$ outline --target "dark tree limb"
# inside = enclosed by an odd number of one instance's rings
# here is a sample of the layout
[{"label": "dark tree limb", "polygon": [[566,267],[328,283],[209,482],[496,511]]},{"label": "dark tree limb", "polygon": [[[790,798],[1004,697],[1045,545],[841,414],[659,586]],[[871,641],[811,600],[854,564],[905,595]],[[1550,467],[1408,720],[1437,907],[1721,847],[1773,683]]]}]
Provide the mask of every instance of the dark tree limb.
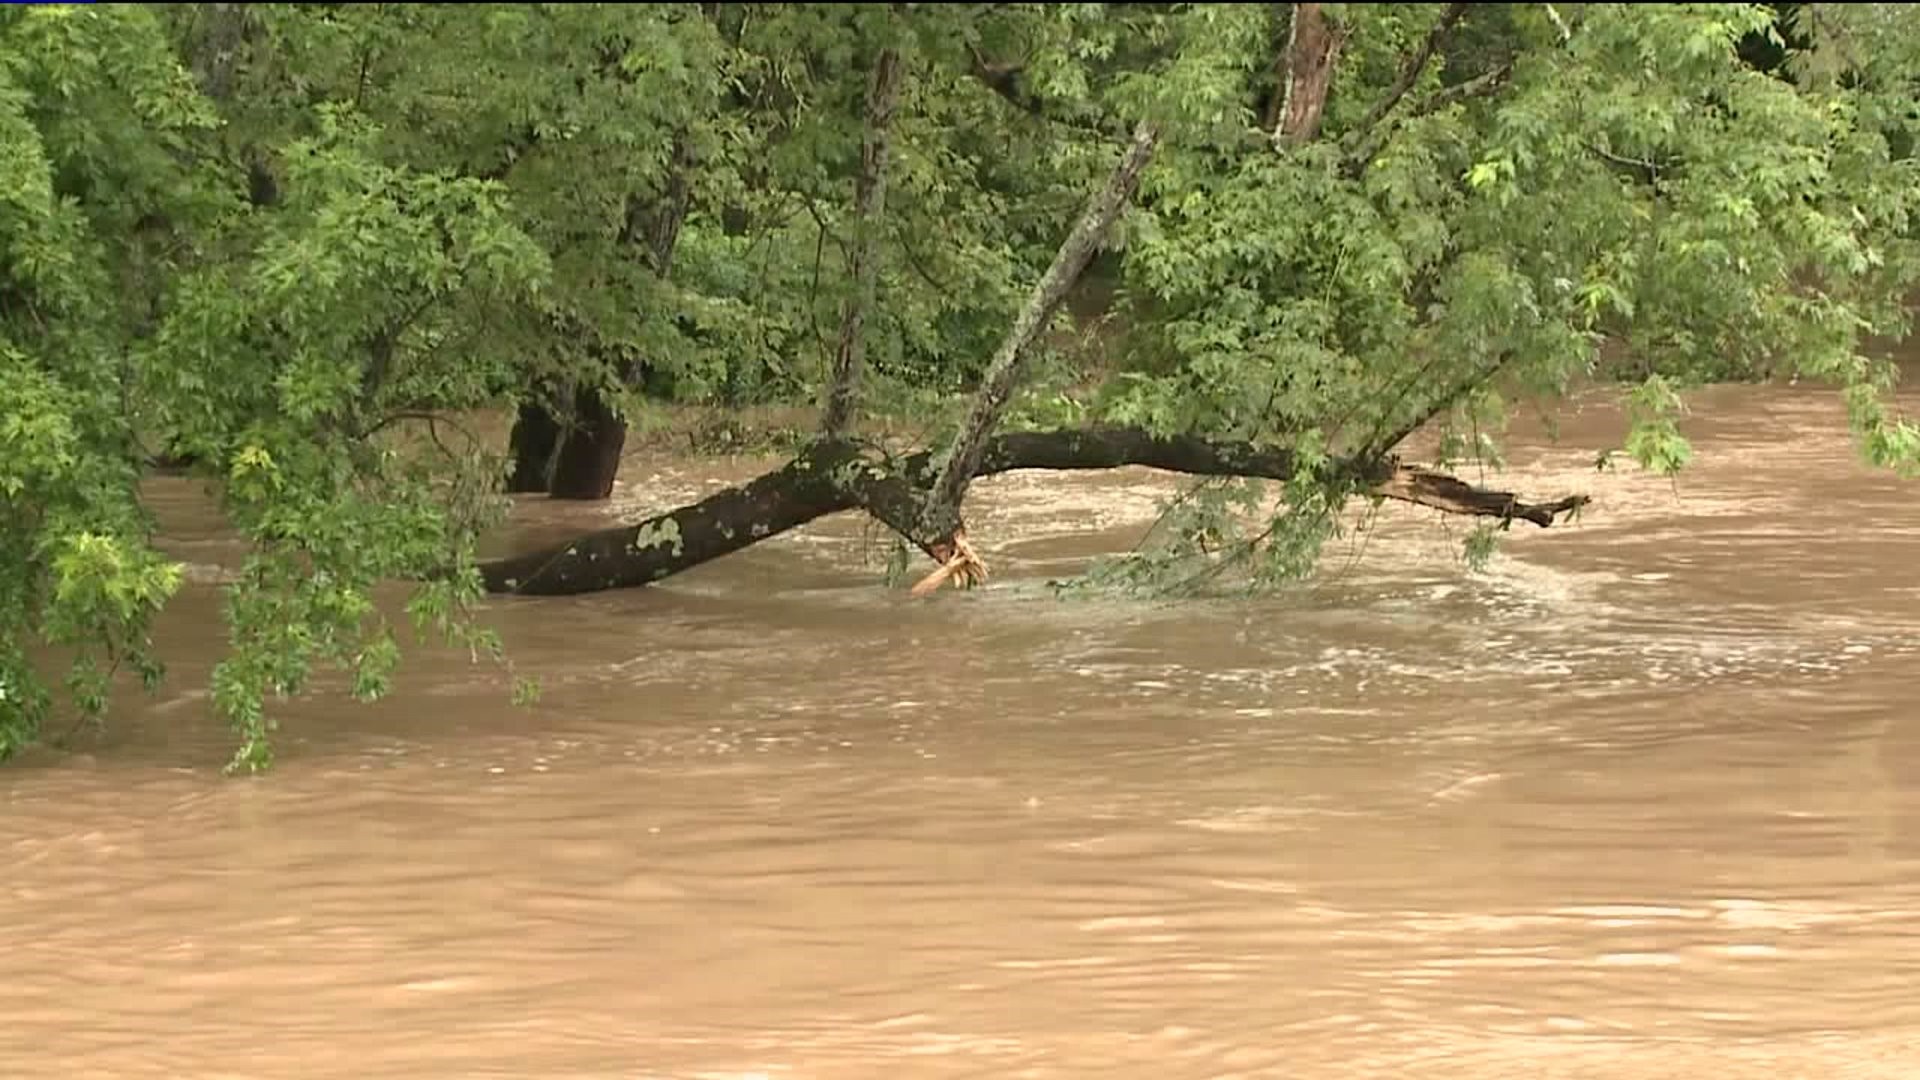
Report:
[{"label": "dark tree limb", "polygon": [[1355,128],[1355,135],[1364,135],[1396,108],[1419,79],[1445,36],[1466,12],[1471,5],[1467,3],[1452,3],[1445,9],[1429,32],[1403,60],[1396,79],[1382,99],[1373,106]]},{"label": "dark tree limb", "polygon": [[642,586],[736,551],[826,515],[855,507],[850,494],[830,479],[832,472],[858,463],[859,447],[844,441],[820,442],[780,468],[744,485],[729,487],[707,498],[631,525],[597,531],[549,549],[486,563],[480,569],[490,592],[529,595],[568,595]]},{"label": "dark tree limb", "polygon": [[[1505,87],[1513,72],[1512,63],[1504,63],[1467,81],[1442,88],[1424,96],[1412,106],[1409,115],[1415,117],[1430,115],[1464,101],[1492,95]],[[1349,179],[1360,177],[1385,147],[1397,125],[1392,116],[1386,116],[1358,138],[1352,139],[1353,147],[1347,154],[1341,166],[1341,174]]]},{"label": "dark tree limb", "polygon": [[[938,473],[935,454],[924,450],[899,461],[884,459],[849,440],[822,440],[783,466],[750,482],[636,523],[595,532],[546,549],[483,564],[481,573],[490,592],[526,595],[567,595],[647,585],[836,512],[862,508],[932,554],[952,537],[925,533],[920,523]],[[1296,478],[1298,461],[1290,451],[1188,436],[1160,436],[1132,427],[1003,434],[984,443],[975,470],[976,478],[1020,470],[1083,471],[1139,466],[1195,475],[1256,477],[1285,482]],[[1544,528],[1587,502],[1583,495],[1545,503],[1528,502],[1511,493],[1478,488],[1449,475],[1385,459],[1336,461],[1321,472],[1323,479],[1348,479],[1372,494],[1456,514],[1527,521]]]},{"label": "dark tree limb", "polygon": [[1590,501],[1586,495],[1571,495],[1546,503],[1528,503],[1512,493],[1479,488],[1448,474],[1411,465],[1396,464],[1387,478],[1369,489],[1373,494],[1450,513],[1513,520],[1524,520],[1543,528],[1550,527],[1560,515],[1574,513]]},{"label": "dark tree limb", "polygon": [[864,323],[876,297],[892,119],[900,97],[903,67],[898,49],[883,48],[876,58],[867,96],[861,167],[856,183],[855,214],[857,237],[853,246],[851,272],[855,288],[843,303],[841,325],[822,423],[822,434],[830,439],[842,435],[853,419],[864,363]]},{"label": "dark tree limb", "polygon": [[1469,99],[1490,96],[1505,87],[1513,73],[1513,63],[1505,63],[1464,82],[1441,88],[1426,96],[1417,103],[1412,113],[1416,116],[1428,115]]},{"label": "dark tree limb", "polygon": [[651,201],[636,195],[629,195],[620,240],[623,245],[640,247],[648,258],[655,276],[665,280],[670,276],[679,234],[690,208],[692,174],[698,163],[690,134],[681,130],[674,141],[666,187],[660,198]]}]

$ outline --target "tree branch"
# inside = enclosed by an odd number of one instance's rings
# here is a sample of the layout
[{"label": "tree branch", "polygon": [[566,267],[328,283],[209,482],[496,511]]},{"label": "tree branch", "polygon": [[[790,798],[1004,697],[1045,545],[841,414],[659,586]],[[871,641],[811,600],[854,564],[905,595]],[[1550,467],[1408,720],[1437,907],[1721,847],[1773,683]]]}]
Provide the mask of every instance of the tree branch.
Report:
[{"label": "tree branch", "polygon": [[1024,370],[1027,354],[1064,298],[1084,270],[1135,191],[1141,175],[1156,149],[1159,134],[1153,125],[1143,122],[1136,129],[1131,145],[1060,248],[1046,274],[1041,278],[989,366],[940,476],[933,483],[933,495],[925,509],[923,528],[929,535],[949,535],[959,528],[959,507],[971,480],[979,467],[986,439],[998,422]]},{"label": "tree branch", "polygon": [[[1507,62],[1465,82],[1444,87],[1425,96],[1411,108],[1410,117],[1426,116],[1463,101],[1496,93],[1505,86],[1513,71],[1513,63]],[[1388,121],[1368,130],[1342,164],[1341,174],[1350,180],[1362,176],[1366,169],[1385,147],[1396,126],[1391,117],[1385,117]]]},{"label": "tree branch", "polygon": [[680,230],[690,209],[692,173],[698,164],[690,134],[683,129],[675,135],[665,189],[653,203],[635,194],[627,195],[625,217],[619,236],[620,243],[627,246],[641,246],[650,260],[654,275],[663,280],[669,279]]},{"label": "tree branch", "polygon": [[432,307],[438,298],[430,293],[412,307],[398,315],[368,339],[367,346],[370,362],[362,375],[359,406],[362,415],[372,415],[379,394],[390,378],[394,351],[400,339],[419,317]]},{"label": "tree branch", "polygon": [[[646,585],[831,514],[861,507],[935,556],[951,534],[924,534],[919,523],[937,477],[935,454],[924,450],[899,461],[882,460],[850,440],[821,440],[772,473],[638,523],[601,530],[543,550],[482,564],[481,573],[490,592],[526,595],[566,595]],[[1186,474],[1255,477],[1287,482],[1297,477],[1298,461],[1290,451],[1188,436],[1160,436],[1132,427],[1005,434],[986,441],[974,470],[976,477],[1021,470],[1083,471],[1139,466]],[[1335,460],[1319,472],[1327,480],[1351,479],[1371,494],[1455,514],[1527,521],[1544,528],[1587,503],[1584,495],[1535,504],[1508,492],[1478,488],[1450,475],[1384,458]]]},{"label": "tree branch", "polygon": [[1452,3],[1444,10],[1432,28],[1415,49],[1404,58],[1398,76],[1383,98],[1372,107],[1355,128],[1353,137],[1363,136],[1390,113],[1410,91],[1421,75],[1444,37],[1466,12],[1471,5],[1467,3]]},{"label": "tree branch", "polygon": [[1572,39],[1572,31],[1552,3],[1542,4],[1549,19],[1557,31],[1564,45]]},{"label": "tree branch", "polygon": [[1044,98],[1022,92],[1018,85],[1018,78],[1025,69],[1022,65],[992,61],[985,57],[976,46],[968,44],[971,60],[969,72],[979,83],[1015,109],[1037,120],[1055,124],[1088,134],[1109,137],[1119,134],[1120,130],[1110,123],[1105,123],[1093,110],[1083,110],[1074,114],[1066,114],[1050,107]]},{"label": "tree branch", "polygon": [[1491,95],[1503,88],[1513,72],[1513,62],[1507,62],[1465,82],[1442,88],[1426,96],[1414,109],[1414,116],[1422,116],[1437,112],[1459,102],[1473,98]]},{"label": "tree branch", "polygon": [[1660,183],[1663,163],[1657,160],[1633,158],[1615,153],[1602,146],[1589,143],[1585,147],[1612,171],[1629,177],[1639,183],[1654,187]]}]

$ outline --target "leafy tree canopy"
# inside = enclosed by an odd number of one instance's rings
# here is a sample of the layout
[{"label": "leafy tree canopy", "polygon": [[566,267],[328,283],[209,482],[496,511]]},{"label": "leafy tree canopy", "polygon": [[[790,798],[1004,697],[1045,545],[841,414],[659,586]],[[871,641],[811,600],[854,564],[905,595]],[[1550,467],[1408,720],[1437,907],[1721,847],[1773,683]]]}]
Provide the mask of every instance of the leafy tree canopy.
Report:
[{"label": "leafy tree canopy", "polygon": [[[1839,386],[1866,459],[1907,473],[1920,467],[1920,431],[1882,404],[1896,372],[1862,342],[1905,335],[1914,276],[1920,18],[1909,5],[1597,4],[193,5],[11,6],[0,11],[0,758],[35,739],[56,698],[44,658],[60,655],[73,707],[101,715],[117,670],[159,680],[148,631],[182,574],[156,551],[139,481],[155,457],[186,459],[212,486],[249,555],[227,592],[231,650],[214,675],[214,702],[240,735],[239,765],[270,761],[271,701],[342,669],[363,698],[385,693],[403,637],[371,599],[378,582],[409,581],[414,625],[497,655],[499,643],[475,620],[477,540],[505,514],[502,454],[462,419],[535,404],[558,411],[584,386],[635,418],[663,400],[726,406],[821,400],[861,250],[876,252],[863,407],[915,412],[946,437],[1035,281],[1139,123],[1158,133],[1154,158],[1096,270],[1110,294],[1092,353],[1055,334],[1016,393],[1009,426],[1113,424],[1290,449],[1302,471],[1273,506],[1248,482],[1202,484],[1170,518],[1165,541],[1110,568],[1110,580],[1165,586],[1235,568],[1257,586],[1305,573],[1355,488],[1313,468],[1334,455],[1381,455],[1422,424],[1486,433],[1509,402],[1548,401],[1597,376],[1622,379],[1635,425],[1622,450],[1650,470],[1685,466],[1680,394],[1702,381],[1793,376]],[[873,134],[868,83],[883,53],[902,64],[879,220],[861,222],[856,194]],[[1498,457],[1491,439],[1448,436],[1449,455]]]}]

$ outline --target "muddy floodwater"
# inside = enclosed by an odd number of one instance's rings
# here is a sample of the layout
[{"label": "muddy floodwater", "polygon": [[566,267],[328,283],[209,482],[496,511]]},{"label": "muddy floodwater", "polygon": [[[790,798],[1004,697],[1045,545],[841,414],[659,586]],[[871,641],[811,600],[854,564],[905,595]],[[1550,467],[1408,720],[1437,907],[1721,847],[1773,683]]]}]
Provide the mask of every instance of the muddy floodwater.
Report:
[{"label": "muddy floodwater", "polygon": [[[0,768],[0,1078],[222,1080],[1138,1078],[1870,1078],[1920,1075],[1920,487],[1858,466],[1833,395],[1780,387],[1718,389],[1695,398],[1697,465],[1678,482],[1591,467],[1622,421],[1598,399],[1561,412],[1561,442],[1520,437],[1503,483],[1544,498],[1584,489],[1596,502],[1572,527],[1519,526],[1484,573],[1460,564],[1461,520],[1390,507],[1364,542],[1342,543],[1313,587],[1284,599],[1156,604],[1055,600],[1045,585],[1135,541],[1171,482],[1149,472],[1003,476],[976,489],[970,532],[997,573],[987,589],[918,602],[879,584],[885,554],[856,517],[832,519],[645,591],[491,605],[512,656],[545,687],[538,707],[516,710],[498,673],[441,651],[412,656],[391,699],[369,708],[325,695],[284,708],[278,770],[254,781],[220,776],[231,741],[207,716],[205,678],[221,647],[218,568],[236,552],[189,486],[155,482],[171,549],[196,580],[160,627],[174,681],[153,697],[128,696],[105,735]],[[751,476],[759,463],[676,463],[635,454],[612,506],[522,505],[510,543],[557,535]]]}]

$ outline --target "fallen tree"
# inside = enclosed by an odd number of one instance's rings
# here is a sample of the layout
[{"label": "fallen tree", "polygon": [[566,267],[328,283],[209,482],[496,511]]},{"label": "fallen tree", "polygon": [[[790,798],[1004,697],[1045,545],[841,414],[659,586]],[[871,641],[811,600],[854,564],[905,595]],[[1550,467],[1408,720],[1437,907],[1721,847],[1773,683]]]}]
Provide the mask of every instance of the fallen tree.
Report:
[{"label": "fallen tree", "polygon": [[[863,509],[944,564],[951,555],[952,534],[928,534],[919,523],[936,481],[935,454],[925,450],[900,458],[850,439],[822,439],[779,468],[753,480],[633,524],[603,529],[542,550],[484,563],[481,568],[487,588],[494,593],[555,596],[648,585],[834,513]],[[1189,475],[1261,478],[1285,482],[1298,477],[1298,460],[1292,451],[1186,436],[1159,436],[1133,427],[1001,434],[985,441],[973,479],[1021,470],[1100,470],[1136,465]],[[1531,523],[1546,528],[1586,503],[1576,494],[1548,502],[1529,502],[1512,493],[1476,487],[1452,476],[1388,457],[1335,460],[1316,472],[1317,480],[1352,482],[1360,491],[1449,513]]]},{"label": "fallen tree", "polygon": [[[913,590],[920,596],[950,581],[961,586],[984,579],[988,570],[967,539],[960,508],[970,484],[979,477],[1019,470],[1085,470],[1143,466],[1192,475],[1297,481],[1300,463],[1291,451],[1192,436],[1161,436],[1133,427],[994,435],[1038,338],[1134,196],[1161,140],[1157,126],[1143,121],[1032,290],[984,374],[957,435],[943,453],[924,449],[901,460],[845,436],[860,375],[859,333],[871,283],[850,301],[821,437],[787,464],[748,483],[633,524],[604,529],[548,548],[483,564],[481,575],[490,592],[526,595],[564,595],[645,586],[833,513],[862,509],[920,548],[939,566]],[[1580,495],[1532,504],[1511,493],[1481,489],[1451,476],[1403,463],[1389,453],[1398,435],[1313,470],[1314,481],[1460,514],[1531,522],[1545,528],[1584,503]],[[1328,88],[1326,75],[1340,42],[1322,24],[1319,5],[1295,5],[1295,19],[1308,35],[1290,49],[1287,94],[1274,139],[1280,152],[1313,132]],[[870,87],[859,204],[863,236],[872,239],[882,207],[886,136],[898,75],[894,60],[883,52]],[[1405,68],[1416,72],[1460,12],[1451,8]],[[1421,419],[1435,415],[1459,397],[1455,391],[1432,403]],[[1376,110],[1384,116],[1397,97]]]}]

